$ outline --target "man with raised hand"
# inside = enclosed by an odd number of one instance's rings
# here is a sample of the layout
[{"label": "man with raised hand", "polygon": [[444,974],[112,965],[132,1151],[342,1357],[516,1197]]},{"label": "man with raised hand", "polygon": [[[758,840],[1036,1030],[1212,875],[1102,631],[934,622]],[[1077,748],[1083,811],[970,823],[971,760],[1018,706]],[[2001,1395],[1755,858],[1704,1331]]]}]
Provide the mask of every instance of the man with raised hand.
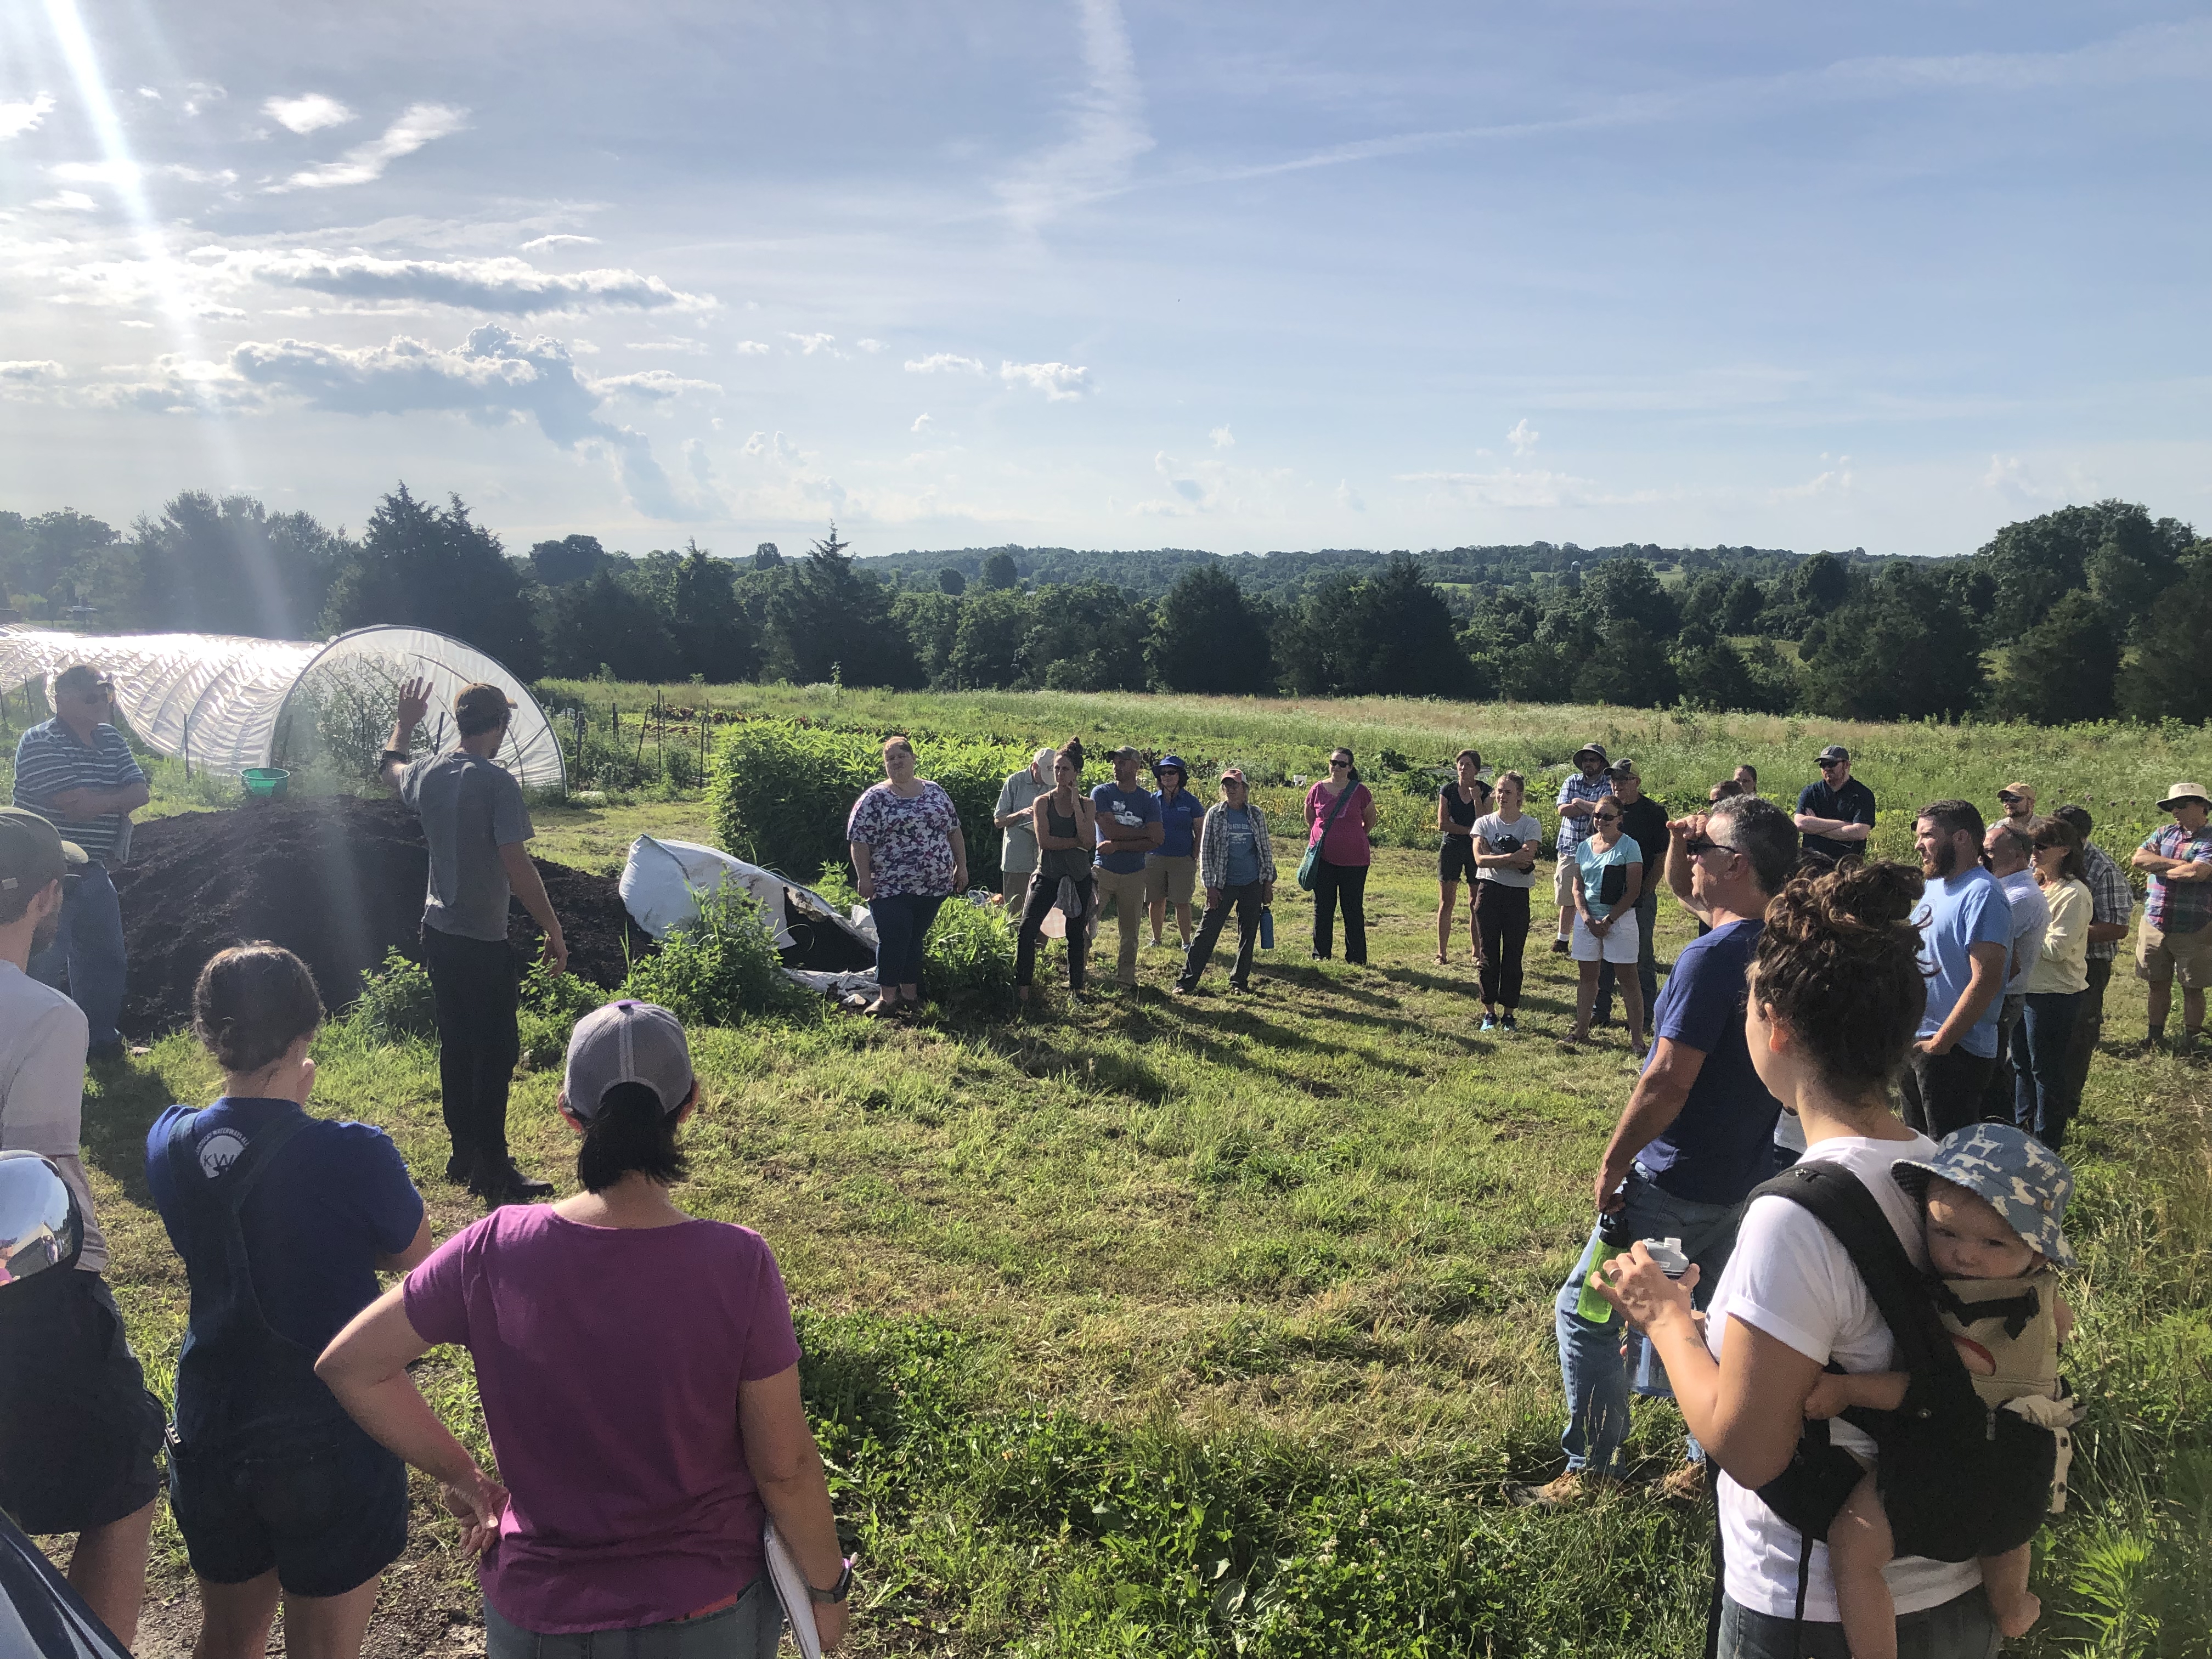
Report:
[{"label": "man with raised hand", "polygon": [[2208,798],[2202,784],[2177,781],[2157,805],[2175,820],[2148,836],[2133,856],[2133,864],[2148,875],[2148,897],[2137,944],[2136,973],[2148,984],[2148,1048],[2163,1044],[2174,980],[2179,979],[2184,994],[2184,1029],[2177,1053],[2190,1054],[2202,1036],[2205,1010],[2205,987],[2212,981],[2212,830],[2207,829]]},{"label": "man with raised hand", "polygon": [[1872,791],[1852,776],[1850,757],[1844,746],[1831,744],[1816,758],[1821,778],[1802,790],[1794,822],[1803,838],[1803,851],[1832,865],[1847,857],[1864,858],[1876,816],[1876,801]]},{"label": "man with raised hand", "polygon": [[2066,1098],[2078,1103],[2081,1098],[2089,1066],[2102,1032],[2104,1001],[2119,944],[2127,938],[2134,902],[2133,892],[2125,876],[2112,858],[2089,839],[2094,823],[2089,812],[2078,804],[2058,806],[2052,816],[2069,823],[2080,835],[2093,907],[2085,969],[2088,983],[2074,1030],[2065,1073]]},{"label": "man with raised hand", "polygon": [[1921,963],[1929,981],[1924,1012],[1900,1087],[1905,1122],[1936,1141],[1979,1118],[1990,1077],[1996,1064],[1996,1030],[2012,939],[2012,909],[2003,892],[1981,861],[1985,828],[1978,808],[1964,799],[1948,799],[1923,806],[1916,821],[1916,845],[1927,887],[1914,921],[1921,933]]},{"label": "man with raised hand", "polygon": [[[1698,1269],[1698,1306],[1720,1280],[1748,1194],[1773,1172],[1771,1144],[1781,1107],[1753,1069],[1742,1014],[1747,972],[1769,899],[1789,879],[1801,856],[1796,833],[1780,807],[1754,797],[1736,796],[1668,825],[1667,878],[1675,896],[1712,930],[1681,951],[1658,1003],[1655,1044],[1595,1174],[1593,1197],[1601,1217],[1620,1216],[1632,1238],[1674,1238]],[[1599,1235],[1595,1231],[1555,1300],[1555,1326],[1570,1423],[1562,1438],[1568,1471],[1544,1486],[1516,1492],[1518,1500],[1553,1507],[1573,1502],[1613,1478],[1616,1456],[1628,1432],[1630,1387],[1618,1314],[1594,1322],[1579,1310]],[[1692,1439],[1689,1465],[1661,1481],[1662,1495],[1693,1499],[1705,1492],[1704,1450]],[[1646,1383],[1645,1392],[1667,1394],[1662,1372]]]},{"label": "man with raised hand", "polygon": [[1087,937],[1095,937],[1097,913],[1109,896],[1116,902],[1120,941],[1115,981],[1122,988],[1135,989],[1141,925],[1147,908],[1146,855],[1163,843],[1164,833],[1158,799],[1139,781],[1140,752],[1133,747],[1123,746],[1112,752],[1115,781],[1097,786],[1091,792],[1097,834],[1097,866],[1094,875],[1097,900]]},{"label": "man with raised hand", "polygon": [[380,777],[419,814],[430,855],[421,939],[422,960],[431,980],[439,1037],[442,1108],[453,1148],[446,1173],[494,1206],[550,1195],[551,1184],[522,1173],[507,1150],[507,1113],[513,1073],[520,1056],[518,963],[507,939],[510,896],[519,897],[544,934],[543,959],[552,973],[565,972],[567,955],[562,928],[526,844],[534,833],[518,780],[494,758],[507,732],[513,703],[497,685],[471,684],[456,696],[453,708],[459,743],[446,753],[416,758],[409,752],[413,732],[428,710],[428,683],[416,678],[402,688],[391,739],[380,759]]},{"label": "man with raised hand", "polygon": [[1983,1115],[1993,1121],[2008,1121],[2013,1110],[2014,1081],[2011,1059],[2012,1036],[2024,1010],[2026,980],[2040,960],[2050,918],[2049,905],[2037,881],[2033,860],[2033,831],[2024,831],[2008,819],[1990,826],[1984,840],[1983,864],[2003,890],[2012,912],[2008,968],[1996,1034],[1996,1062],[1984,1096]]},{"label": "man with raised hand", "polygon": [[16,750],[13,804],[46,817],[72,843],[83,848],[89,860],[64,899],[58,933],[30,964],[31,976],[58,989],[64,986],[88,1018],[92,1060],[120,1060],[125,1050],[117,1026],[125,994],[127,966],[119,902],[111,873],[122,866],[128,845],[130,815],[149,800],[149,783],[122,734],[110,721],[114,700],[112,682],[91,665],[81,664],[64,668],[53,683],[54,718],[25,731]]},{"label": "man with raised hand", "polygon": [[0,1270],[0,1507],[33,1534],[76,1534],[69,1581],[127,1649],[133,1640],[143,1594],[149,1543],[161,1481],[165,1413],[149,1394],[102,1271],[109,1260],[81,1160],[80,1141],[88,1018],[77,1004],[24,971],[34,951],[52,940],[65,905],[64,890],[95,866],[44,817],[25,810],[0,809],[0,1158],[46,1159],[66,1183],[81,1219],[82,1242],[76,1259],[14,1279]]},{"label": "man with raised hand", "polygon": [[1573,894],[1579,878],[1576,848],[1592,833],[1595,801],[1613,793],[1607,755],[1602,745],[1593,742],[1579,749],[1572,757],[1575,770],[1564,780],[1556,801],[1559,819],[1555,842],[1557,856],[1553,894],[1558,909],[1558,930],[1552,950],[1554,954],[1567,953],[1576,911]]}]

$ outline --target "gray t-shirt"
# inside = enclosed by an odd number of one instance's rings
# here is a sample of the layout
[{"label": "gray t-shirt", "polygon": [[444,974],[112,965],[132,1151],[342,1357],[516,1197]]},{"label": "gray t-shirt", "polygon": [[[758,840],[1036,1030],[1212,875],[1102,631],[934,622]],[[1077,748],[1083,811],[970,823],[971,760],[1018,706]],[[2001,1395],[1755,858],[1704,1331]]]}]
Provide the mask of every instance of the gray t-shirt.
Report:
[{"label": "gray t-shirt", "polygon": [[1039,863],[1039,848],[1029,810],[1037,797],[1051,791],[1051,781],[1040,784],[1026,769],[1010,775],[1003,785],[994,817],[1004,817],[1018,811],[1024,815],[1003,830],[1000,868],[1008,874],[1035,873]]},{"label": "gray t-shirt", "polygon": [[97,1273],[107,1263],[107,1249],[96,1221],[80,1153],[83,1074],[88,1039],[87,1018],[70,998],[29,977],[10,962],[0,961],[0,1150],[33,1152],[52,1159],[76,1197],[85,1228],[78,1268]]},{"label": "gray t-shirt", "polygon": [[[1517,849],[1518,846],[1540,843],[1541,823],[1525,813],[1510,821],[1495,813],[1481,817],[1472,828],[1478,840],[1490,842],[1488,851],[1495,853]],[[1477,879],[1510,887],[1532,888],[1538,878],[1533,870],[1525,872],[1510,866],[1483,866],[1477,871]],[[1516,844],[1509,848],[1508,842]]]},{"label": "gray t-shirt", "polygon": [[511,889],[498,848],[526,841],[534,835],[518,781],[501,766],[458,750],[416,761],[401,774],[400,797],[419,814],[431,856],[423,923],[453,936],[490,941],[505,940]]}]

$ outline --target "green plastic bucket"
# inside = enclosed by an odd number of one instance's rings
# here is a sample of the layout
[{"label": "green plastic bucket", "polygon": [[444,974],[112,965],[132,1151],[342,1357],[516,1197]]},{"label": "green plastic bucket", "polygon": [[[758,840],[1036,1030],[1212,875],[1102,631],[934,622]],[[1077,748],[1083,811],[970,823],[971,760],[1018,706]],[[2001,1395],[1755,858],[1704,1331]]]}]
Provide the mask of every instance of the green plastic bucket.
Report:
[{"label": "green plastic bucket", "polygon": [[242,770],[241,780],[248,797],[268,799],[283,799],[288,793],[289,773],[287,769],[270,768],[252,768]]}]

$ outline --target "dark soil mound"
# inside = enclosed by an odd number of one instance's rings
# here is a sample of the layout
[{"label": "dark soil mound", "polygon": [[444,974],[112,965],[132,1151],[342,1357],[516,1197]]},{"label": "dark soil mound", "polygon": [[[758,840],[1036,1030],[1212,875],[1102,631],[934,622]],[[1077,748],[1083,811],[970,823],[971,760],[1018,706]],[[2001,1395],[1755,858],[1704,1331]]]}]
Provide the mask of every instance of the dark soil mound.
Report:
[{"label": "dark soil mound", "polygon": [[[341,1010],[359,994],[362,973],[378,967],[392,947],[416,957],[428,871],[427,850],[416,817],[397,800],[336,798],[254,804],[228,811],[153,819],[135,828],[132,866],[118,877],[129,970],[121,1028],[132,1037],[147,1037],[190,1024],[191,988],[208,957],[230,945],[264,938],[285,945],[309,963],[328,1006]],[[538,865],[562,926],[572,970],[605,988],[619,984],[629,958],[651,949],[651,940],[630,923],[614,878],[538,860]],[[526,959],[536,957],[538,932],[518,902],[510,910],[510,941]]]}]

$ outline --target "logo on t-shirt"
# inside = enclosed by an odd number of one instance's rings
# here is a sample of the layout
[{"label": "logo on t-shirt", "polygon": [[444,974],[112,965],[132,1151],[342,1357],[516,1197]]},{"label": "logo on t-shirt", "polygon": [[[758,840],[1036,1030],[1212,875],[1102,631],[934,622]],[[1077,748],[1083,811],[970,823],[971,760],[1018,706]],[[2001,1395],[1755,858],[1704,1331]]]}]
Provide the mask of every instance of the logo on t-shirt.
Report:
[{"label": "logo on t-shirt", "polygon": [[212,1132],[201,1141],[198,1149],[198,1158],[204,1175],[210,1180],[219,1179],[246,1149],[246,1139],[234,1130],[224,1127]]}]

